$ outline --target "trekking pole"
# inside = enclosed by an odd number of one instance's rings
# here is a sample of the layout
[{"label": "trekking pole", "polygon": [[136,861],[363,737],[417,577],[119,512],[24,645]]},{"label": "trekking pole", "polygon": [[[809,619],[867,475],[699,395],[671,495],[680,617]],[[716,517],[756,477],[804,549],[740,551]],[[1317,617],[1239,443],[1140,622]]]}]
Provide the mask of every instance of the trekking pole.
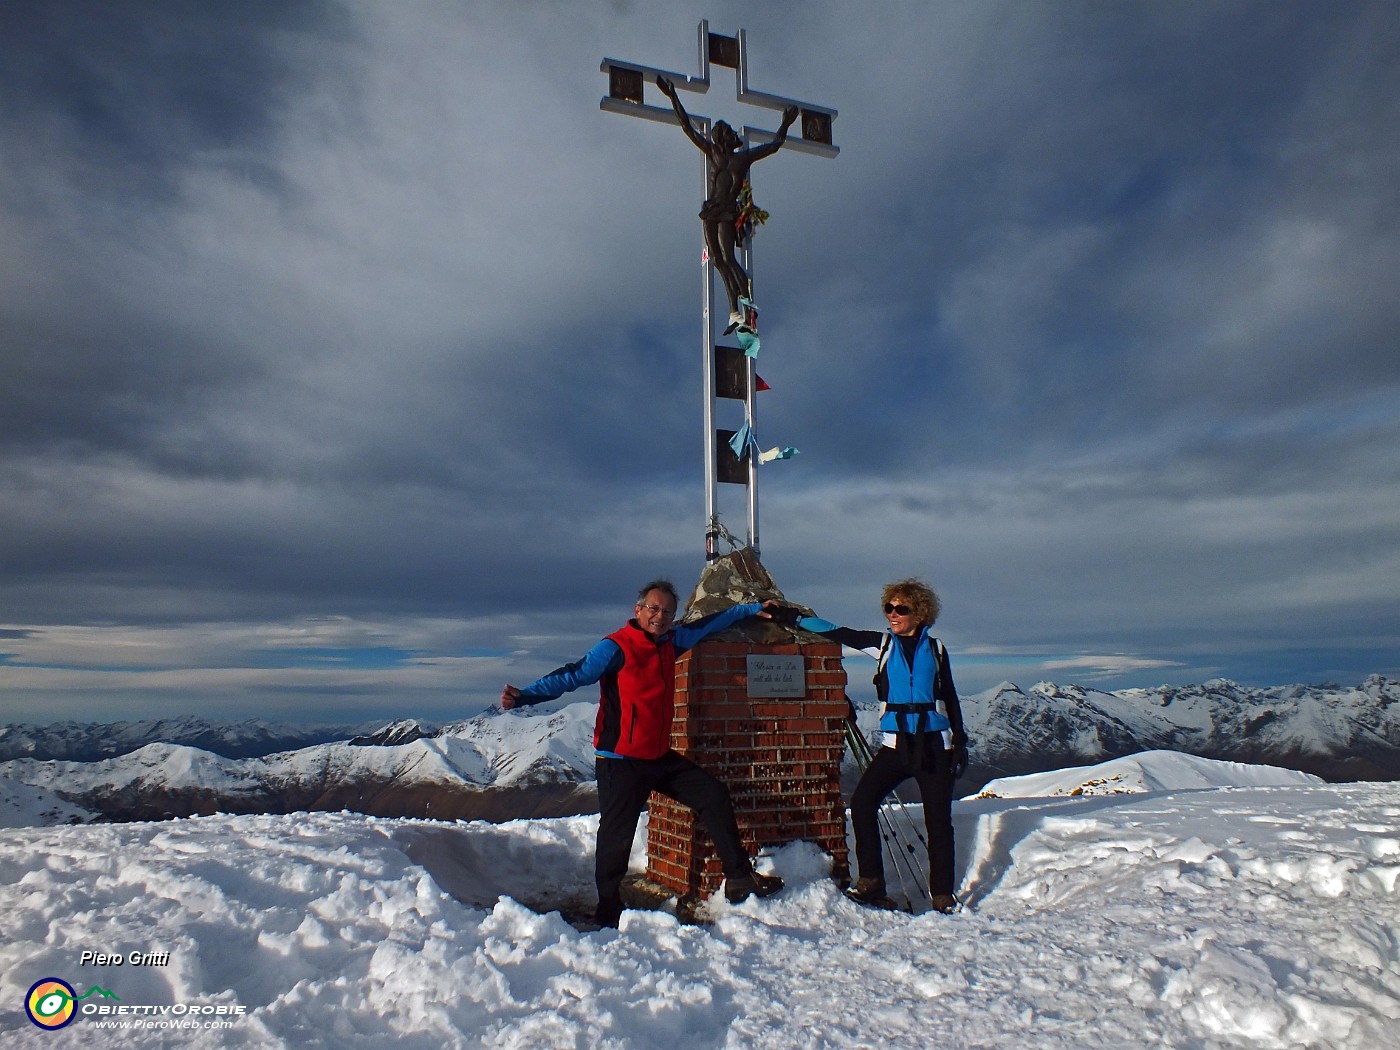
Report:
[{"label": "trekking pole", "polygon": [[[931,903],[931,891],[927,884],[927,866],[920,870],[917,856],[914,846],[906,840],[901,842],[896,835],[896,842],[903,847],[904,852],[901,858],[909,872],[917,893],[912,895],[905,892],[911,902],[911,912],[912,903],[916,896],[923,901]],[[904,813],[908,823],[913,827],[916,822],[904,807],[904,803],[895,796],[895,806],[898,812]],[[920,842],[924,841],[923,836],[919,834]],[[894,824],[892,820],[889,824],[893,830]],[[927,857],[927,846],[925,842],[925,854]]]},{"label": "trekking pole", "polygon": [[[889,851],[895,862],[894,867],[903,892],[909,904],[909,911],[913,912],[913,903],[916,897],[927,898],[928,892],[924,885],[925,879],[916,868],[912,846],[902,840],[893,822],[886,811],[886,807],[882,804],[879,809],[879,822],[888,832]],[[916,892],[910,893],[911,882]]]},{"label": "trekking pole", "polygon": [[[898,797],[897,793],[893,793],[893,806],[899,814],[903,816],[906,824],[927,854],[928,850],[928,843],[920,823],[908,809],[908,804]],[[907,843],[906,848],[911,855],[915,853],[915,849],[912,843]]]}]

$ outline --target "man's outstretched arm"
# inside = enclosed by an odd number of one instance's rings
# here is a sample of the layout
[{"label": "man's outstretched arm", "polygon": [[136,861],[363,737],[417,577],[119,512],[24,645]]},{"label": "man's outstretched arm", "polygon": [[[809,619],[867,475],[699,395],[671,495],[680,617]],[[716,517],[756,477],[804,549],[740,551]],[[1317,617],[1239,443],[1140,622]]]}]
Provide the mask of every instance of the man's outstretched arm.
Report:
[{"label": "man's outstretched arm", "polygon": [[771,610],[781,607],[781,603],[775,600],[769,600],[762,603],[750,603],[734,606],[691,624],[676,626],[673,630],[674,647],[677,654],[692,648],[704,638],[748,617],[755,616],[765,619],[774,619]]},{"label": "man's outstretched arm", "polygon": [[520,706],[528,706],[553,700],[566,693],[597,682],[607,673],[621,666],[623,655],[619,646],[610,639],[603,639],[578,661],[563,666],[541,677],[523,688],[507,684],[502,688],[501,707],[508,710]]}]

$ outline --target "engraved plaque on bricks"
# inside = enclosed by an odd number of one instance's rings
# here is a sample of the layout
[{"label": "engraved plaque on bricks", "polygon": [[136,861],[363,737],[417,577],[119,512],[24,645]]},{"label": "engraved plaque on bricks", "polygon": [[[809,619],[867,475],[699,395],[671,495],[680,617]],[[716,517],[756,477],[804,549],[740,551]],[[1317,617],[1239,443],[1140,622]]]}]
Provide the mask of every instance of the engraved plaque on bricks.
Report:
[{"label": "engraved plaque on bricks", "polygon": [[754,698],[804,697],[806,693],[805,662],[802,655],[781,655],[758,653],[752,653],[747,656],[747,697]]}]

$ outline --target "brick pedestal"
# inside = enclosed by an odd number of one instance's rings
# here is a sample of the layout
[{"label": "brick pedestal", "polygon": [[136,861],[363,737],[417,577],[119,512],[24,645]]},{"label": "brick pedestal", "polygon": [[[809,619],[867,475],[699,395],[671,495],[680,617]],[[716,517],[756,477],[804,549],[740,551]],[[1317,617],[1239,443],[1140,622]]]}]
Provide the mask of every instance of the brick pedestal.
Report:
[{"label": "brick pedestal", "polygon": [[[833,877],[844,882],[849,873],[844,808],[840,788],[840,765],[845,750],[846,682],[839,645],[822,640],[782,642],[732,639],[745,633],[742,624],[702,642],[678,661],[672,746],[726,783],[734,803],[740,830],[749,853],[798,840],[812,841],[834,857]],[[709,894],[719,887],[724,877],[708,834],[689,809],[656,794],[649,801],[647,878],[686,899]],[[805,674],[805,695],[776,698],[748,696],[749,656],[801,656]]]}]

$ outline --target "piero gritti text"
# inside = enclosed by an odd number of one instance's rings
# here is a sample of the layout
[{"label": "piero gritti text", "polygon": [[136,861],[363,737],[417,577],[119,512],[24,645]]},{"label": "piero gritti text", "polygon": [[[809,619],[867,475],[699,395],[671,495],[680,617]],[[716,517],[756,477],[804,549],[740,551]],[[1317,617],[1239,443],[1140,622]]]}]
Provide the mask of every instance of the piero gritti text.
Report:
[{"label": "piero gritti text", "polygon": [[116,953],[106,953],[84,950],[80,954],[79,965],[110,966],[121,966],[126,965],[138,967],[163,966],[169,964],[170,952],[148,952],[132,951],[126,954]]}]

